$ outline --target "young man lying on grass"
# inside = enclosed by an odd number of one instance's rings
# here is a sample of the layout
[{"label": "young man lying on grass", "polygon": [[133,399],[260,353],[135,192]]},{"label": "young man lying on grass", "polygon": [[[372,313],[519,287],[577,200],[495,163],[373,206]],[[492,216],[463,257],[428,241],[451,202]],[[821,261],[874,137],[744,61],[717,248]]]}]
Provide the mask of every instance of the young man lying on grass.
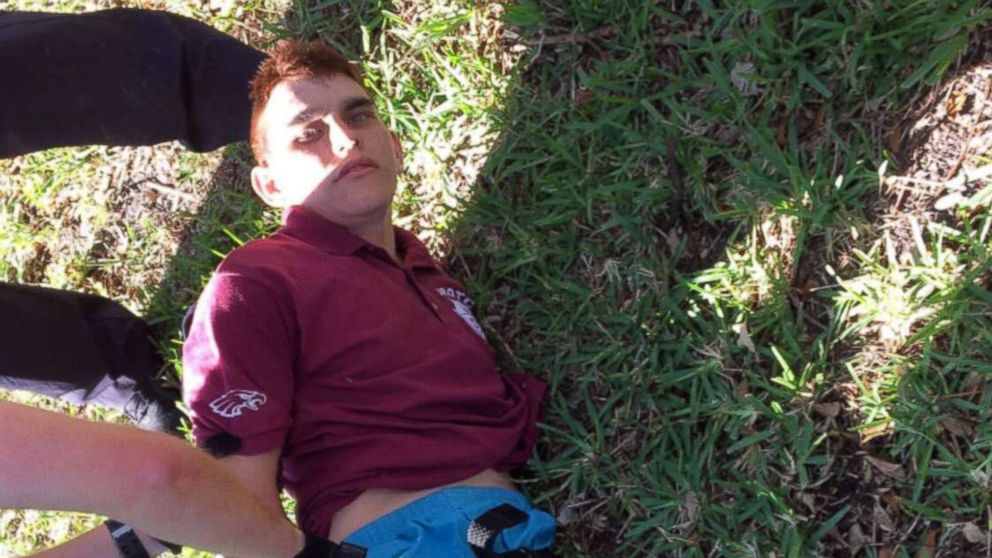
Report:
[{"label": "young man lying on grass", "polygon": [[463,287],[445,274],[414,235],[391,225],[391,205],[402,164],[401,144],[380,119],[355,67],[324,43],[283,41],[271,51],[252,84],[252,147],[258,164],[252,171],[253,189],[267,205],[284,208],[284,226],[271,236],[236,249],[219,266],[200,299],[184,349],[184,396],[191,410],[196,444],[224,457],[222,463],[274,510],[281,483],[297,498],[299,525],[306,531],[364,549],[369,557],[551,556],[554,518],[535,508],[514,487],[506,472],[523,464],[532,452],[545,385],[529,375],[501,375]]}]

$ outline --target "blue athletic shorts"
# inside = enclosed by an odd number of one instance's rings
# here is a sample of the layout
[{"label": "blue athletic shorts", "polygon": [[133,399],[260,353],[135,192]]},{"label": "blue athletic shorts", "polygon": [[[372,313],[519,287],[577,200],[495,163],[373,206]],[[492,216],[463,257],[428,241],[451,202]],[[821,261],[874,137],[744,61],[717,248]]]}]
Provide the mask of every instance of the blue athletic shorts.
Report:
[{"label": "blue athletic shorts", "polygon": [[500,488],[453,487],[431,493],[376,520],[348,536],[345,542],[364,547],[368,550],[367,558],[475,558],[467,539],[469,523],[494,507],[507,503],[528,514],[529,520],[505,530],[497,537],[493,550],[500,553],[520,548],[535,550],[548,549],[554,545],[555,519],[549,514],[533,507],[526,497],[516,491]]}]

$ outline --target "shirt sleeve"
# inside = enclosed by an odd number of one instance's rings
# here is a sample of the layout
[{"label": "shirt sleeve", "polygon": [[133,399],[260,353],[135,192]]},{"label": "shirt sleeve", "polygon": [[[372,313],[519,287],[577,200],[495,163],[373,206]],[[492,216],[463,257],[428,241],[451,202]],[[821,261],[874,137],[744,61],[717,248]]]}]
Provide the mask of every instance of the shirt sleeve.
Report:
[{"label": "shirt sleeve", "polygon": [[242,275],[218,272],[211,279],[197,304],[189,333],[183,348],[183,387],[184,399],[191,412],[194,439],[197,446],[208,446],[211,439],[220,434],[239,439],[235,453],[249,455],[259,454],[281,446],[290,427],[294,386],[293,363],[294,359],[292,317],[286,306],[271,289]]}]

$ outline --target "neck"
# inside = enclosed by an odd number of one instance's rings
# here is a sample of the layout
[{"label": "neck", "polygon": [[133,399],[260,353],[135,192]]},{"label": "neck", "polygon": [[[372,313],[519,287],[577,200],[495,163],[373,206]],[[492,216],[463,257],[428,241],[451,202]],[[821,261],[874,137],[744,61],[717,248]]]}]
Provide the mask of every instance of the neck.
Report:
[{"label": "neck", "polygon": [[380,248],[387,252],[393,259],[398,261],[395,239],[391,217],[391,204],[384,208],[377,210],[373,213],[350,219],[343,218],[339,215],[329,215],[319,207],[301,204],[301,207],[345,228],[349,232],[359,237],[367,242]]},{"label": "neck", "polygon": [[395,236],[389,215],[387,213],[386,218],[368,223],[346,227],[351,233],[374,245],[379,247],[386,251],[393,259],[397,259],[395,240]]}]

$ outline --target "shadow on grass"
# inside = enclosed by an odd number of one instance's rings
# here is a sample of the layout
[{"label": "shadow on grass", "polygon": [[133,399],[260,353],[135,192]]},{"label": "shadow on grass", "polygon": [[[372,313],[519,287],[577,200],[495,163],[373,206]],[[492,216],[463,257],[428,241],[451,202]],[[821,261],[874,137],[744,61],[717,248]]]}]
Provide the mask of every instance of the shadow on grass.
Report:
[{"label": "shadow on grass", "polygon": [[[886,159],[888,131],[910,101],[926,93],[990,15],[955,12],[950,5],[881,16],[882,8],[855,11],[809,4],[763,10],[683,4],[678,9],[621,2],[598,14],[585,3],[565,1],[518,7],[520,41],[533,46],[505,103],[502,136],[452,233],[451,270],[468,284],[505,367],[527,369],[549,379],[553,393],[542,445],[525,484],[532,496],[553,509],[563,526],[562,547],[577,556],[841,555],[914,552],[936,538],[933,549],[960,551],[953,524],[964,516],[926,507],[930,495],[953,493],[941,476],[928,473],[933,451],[885,437],[886,459],[905,458],[905,483],[882,481],[887,461],[863,459],[879,446],[860,443],[858,430],[872,419],[854,392],[848,366],[861,343],[851,344],[849,308],[836,279],[872,270],[851,255],[879,236],[879,168]],[[989,302],[970,285],[947,293],[972,297]],[[984,469],[982,451],[957,463]],[[980,520],[983,502],[968,500],[968,515]],[[873,38],[896,36],[915,45],[909,49]],[[850,66],[864,67],[871,80],[848,75]],[[857,27],[865,33],[855,39],[843,30]],[[943,499],[945,509],[964,500]],[[893,369],[882,380],[899,380]]]},{"label": "shadow on grass", "polygon": [[987,523],[989,499],[987,487],[990,433],[983,418],[992,406],[986,381],[992,359],[989,341],[992,255],[987,231],[992,221],[986,202],[975,204],[988,190],[988,180],[969,178],[986,163],[992,134],[983,123],[992,119],[988,24],[981,26],[942,81],[907,105],[888,137],[895,165],[887,171],[881,195],[871,213],[874,229],[857,243],[852,259],[861,263],[863,276],[841,280],[839,302],[854,323],[843,335],[850,375],[836,387],[849,401],[841,416],[857,435],[847,437],[852,450],[837,456],[837,477],[861,477],[861,483],[847,483],[850,512],[841,525],[859,524],[864,531],[878,519],[879,501],[889,523],[909,545],[951,555],[982,555],[989,547],[977,526]]}]

